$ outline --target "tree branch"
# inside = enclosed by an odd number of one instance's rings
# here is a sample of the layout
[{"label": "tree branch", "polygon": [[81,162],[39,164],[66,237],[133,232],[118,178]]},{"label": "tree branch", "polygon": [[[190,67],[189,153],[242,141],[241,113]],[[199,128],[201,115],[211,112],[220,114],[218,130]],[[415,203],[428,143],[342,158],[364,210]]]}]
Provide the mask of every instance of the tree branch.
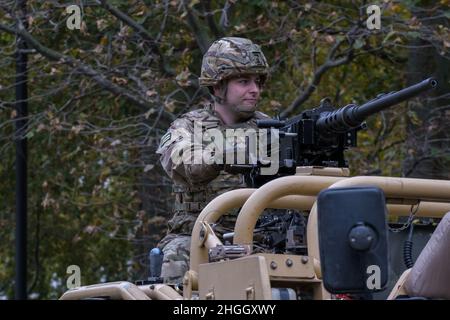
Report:
[{"label": "tree branch", "polygon": [[[146,110],[154,106],[150,102],[143,98],[132,94],[126,90],[107,79],[100,73],[89,66],[74,58],[66,55],[44,46],[29,33],[25,29],[19,21],[18,28],[16,29],[0,24],[0,30],[20,36],[32,47],[41,54],[51,60],[58,61],[77,69],[83,74],[90,77],[100,85],[100,86],[114,94],[125,97],[136,105]],[[164,110],[163,117],[171,121],[174,119],[172,114]]]},{"label": "tree branch", "polygon": [[151,49],[160,59],[160,68],[163,73],[170,76],[174,76],[176,73],[168,66],[164,56],[161,53],[158,46],[153,38],[150,34],[145,28],[119,9],[111,5],[105,0],[98,0],[99,3],[114,16],[129,26],[134,30],[135,30],[140,37],[148,41]]},{"label": "tree branch", "polygon": [[342,39],[341,41],[337,41],[330,51],[327,58],[326,62],[320,66],[314,74],[312,82],[308,86],[305,91],[295,99],[293,103],[280,114],[281,117],[285,117],[292,113],[296,113],[302,104],[304,102],[310,97],[317,87],[321,79],[325,72],[332,68],[345,64],[352,60],[353,56],[353,50],[351,49],[348,51],[346,56],[342,58],[334,60],[333,59],[339,46],[340,46],[343,41]]},{"label": "tree branch", "polygon": [[182,5],[187,14],[187,18],[188,24],[190,27],[195,37],[197,43],[203,55],[208,50],[210,43],[211,45],[211,41],[205,31],[200,27],[198,22],[194,14],[190,8],[186,3],[187,2],[183,0]]},{"label": "tree branch", "polygon": [[165,0],[164,3],[164,15],[163,19],[161,23],[160,30],[156,38],[155,42],[158,43],[159,43],[163,34],[166,24],[168,15],[169,7],[169,0]]},{"label": "tree branch", "polygon": [[214,16],[211,12],[211,2],[210,0],[206,0],[201,2],[206,15],[206,20],[207,18],[208,25],[211,31],[214,35],[216,39],[221,38],[224,36],[223,30],[218,28],[218,27],[214,20]]},{"label": "tree branch", "polygon": [[222,10],[222,14],[220,20],[220,26],[222,30],[226,30],[229,26],[229,17],[228,19],[229,11],[233,3],[227,0]]}]

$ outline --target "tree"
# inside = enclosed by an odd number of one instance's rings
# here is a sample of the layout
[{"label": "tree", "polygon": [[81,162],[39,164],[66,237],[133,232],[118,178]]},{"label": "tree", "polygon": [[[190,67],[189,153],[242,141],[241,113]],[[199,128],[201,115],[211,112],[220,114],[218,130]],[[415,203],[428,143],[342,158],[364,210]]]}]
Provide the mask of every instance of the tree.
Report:
[{"label": "tree", "polygon": [[431,71],[441,85],[431,93],[429,98],[423,102],[414,101],[411,106],[408,121],[408,134],[406,144],[408,149],[403,168],[404,175],[414,177],[424,177],[440,179],[448,179],[449,175],[446,169],[450,163],[450,137],[447,129],[450,117],[450,99],[448,89],[450,81],[450,62],[448,58],[448,49],[450,45],[447,32],[447,39],[442,47],[437,44],[434,37],[429,38],[429,34],[445,35],[442,30],[448,30],[449,24],[448,15],[440,14],[440,7],[423,2],[421,7],[411,5],[410,9],[414,14],[412,24],[417,31],[412,39],[409,47],[407,71],[407,83],[413,83]]}]

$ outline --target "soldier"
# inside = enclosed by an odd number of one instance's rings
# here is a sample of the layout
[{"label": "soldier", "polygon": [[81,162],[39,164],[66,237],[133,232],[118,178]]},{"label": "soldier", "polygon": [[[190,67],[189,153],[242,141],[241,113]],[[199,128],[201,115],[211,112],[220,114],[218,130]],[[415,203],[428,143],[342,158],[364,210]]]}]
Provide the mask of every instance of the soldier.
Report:
[{"label": "soldier", "polygon": [[[268,72],[268,65],[265,57],[259,46],[246,38],[226,37],[214,42],[203,57],[200,81],[200,85],[208,88],[213,98],[213,102],[200,109],[185,114],[173,122],[167,133],[162,138],[157,153],[161,155],[160,161],[164,169],[174,182],[175,201],[173,218],[169,222],[169,232],[158,245],[164,254],[161,276],[170,284],[181,283],[184,275],[189,268],[190,235],[194,224],[199,214],[208,202],[220,194],[237,188],[246,187],[243,174],[234,174],[218,161],[206,161],[201,164],[193,164],[182,157],[182,161],[175,161],[174,156],[180,154],[180,150],[193,149],[200,146],[193,146],[194,126],[201,124],[202,133],[212,129],[224,130],[228,128],[256,128],[256,120],[269,118],[268,116],[255,110]],[[220,235],[227,231],[232,231],[236,217],[231,214],[223,217],[215,231]]]}]

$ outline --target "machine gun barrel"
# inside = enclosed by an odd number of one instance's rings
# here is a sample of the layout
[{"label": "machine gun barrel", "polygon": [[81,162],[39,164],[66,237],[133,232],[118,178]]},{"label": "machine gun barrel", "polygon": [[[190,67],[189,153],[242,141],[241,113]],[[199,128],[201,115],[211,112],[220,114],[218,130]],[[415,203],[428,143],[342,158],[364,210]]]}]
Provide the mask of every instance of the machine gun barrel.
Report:
[{"label": "machine gun barrel", "polygon": [[361,121],[373,114],[393,105],[397,104],[401,102],[417,95],[423,92],[433,88],[437,86],[437,82],[434,78],[429,78],[421,82],[413,85],[409,87],[393,93],[381,96],[382,97],[368,102],[358,107],[355,112],[355,116]]},{"label": "machine gun barrel", "polygon": [[326,113],[317,120],[316,126],[319,131],[326,132],[342,132],[360,126],[363,121],[369,116],[380,111],[413,97],[423,92],[436,87],[437,81],[432,78],[428,78],[428,79],[396,92],[380,95],[376,98],[360,106],[354,105],[348,105],[344,107],[328,113]]}]

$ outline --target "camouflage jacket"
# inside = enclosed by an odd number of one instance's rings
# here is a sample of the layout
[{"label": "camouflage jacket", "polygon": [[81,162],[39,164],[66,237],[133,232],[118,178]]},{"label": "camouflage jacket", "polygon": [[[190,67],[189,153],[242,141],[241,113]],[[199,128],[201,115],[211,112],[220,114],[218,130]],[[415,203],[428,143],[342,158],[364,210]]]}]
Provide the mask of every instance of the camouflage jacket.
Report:
[{"label": "camouflage jacket", "polygon": [[201,126],[202,135],[210,129],[224,130],[231,128],[257,128],[256,120],[270,118],[263,113],[257,111],[252,118],[244,122],[231,126],[225,125],[218,114],[214,111],[212,105],[207,105],[202,109],[198,109],[185,114],[173,122],[167,132],[161,139],[157,153],[161,155],[160,160],[162,166],[174,183],[173,188],[175,195],[174,216],[169,222],[170,232],[190,234],[196,218],[207,203],[222,193],[239,188],[246,187],[243,174],[231,174],[222,170],[223,167],[215,163],[209,164],[204,162],[200,164],[186,163],[185,159],[174,161],[174,155],[179,154],[180,150],[192,147],[194,134],[194,125]]}]

